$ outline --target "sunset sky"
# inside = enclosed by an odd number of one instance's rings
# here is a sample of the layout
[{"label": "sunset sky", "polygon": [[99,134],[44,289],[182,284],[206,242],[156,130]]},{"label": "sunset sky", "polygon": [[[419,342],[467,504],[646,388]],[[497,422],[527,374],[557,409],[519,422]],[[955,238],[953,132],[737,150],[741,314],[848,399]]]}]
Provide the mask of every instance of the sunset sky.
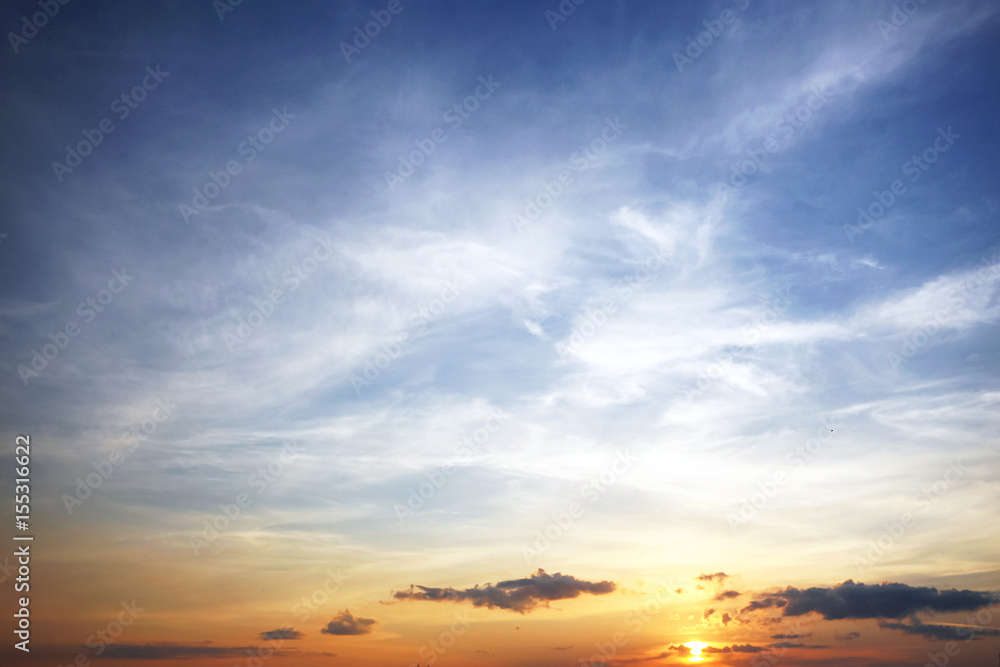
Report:
[{"label": "sunset sky", "polygon": [[[133,2],[34,0],[5,3],[0,177],[0,373],[4,546],[0,556],[5,665],[83,667],[427,667],[821,666],[996,665],[1000,647],[1000,188],[1000,1],[821,2],[594,0],[519,2],[184,0]],[[15,439],[30,435],[30,526],[15,529]],[[16,592],[15,536],[31,536],[30,592]],[[30,653],[16,649],[15,617],[30,594]]]}]

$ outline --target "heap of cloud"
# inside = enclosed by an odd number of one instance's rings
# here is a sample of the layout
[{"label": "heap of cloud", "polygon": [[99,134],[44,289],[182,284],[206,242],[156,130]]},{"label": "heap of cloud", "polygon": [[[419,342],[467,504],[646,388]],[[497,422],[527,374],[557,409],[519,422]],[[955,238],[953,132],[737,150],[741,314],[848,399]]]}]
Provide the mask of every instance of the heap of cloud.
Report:
[{"label": "heap of cloud", "polygon": [[321,633],[333,635],[361,635],[371,633],[376,622],[374,619],[361,618],[355,617],[346,609],[338,614],[334,619],[329,622],[327,626],[321,629]]},{"label": "heap of cloud", "polygon": [[546,606],[551,601],[578,597],[582,593],[601,595],[613,592],[617,587],[612,581],[590,582],[559,573],[551,575],[540,569],[528,578],[509,580],[462,590],[451,588],[436,588],[421,586],[411,586],[409,590],[396,592],[393,598],[400,600],[452,601],[457,602],[470,601],[477,607],[485,606],[489,608],[509,609],[523,614],[542,604]]},{"label": "heap of cloud", "polygon": [[993,601],[995,594],[968,590],[940,590],[930,587],[913,587],[899,583],[885,583],[873,585],[857,584],[849,580],[840,585],[829,589],[816,587],[803,590],[791,587],[779,592],[759,595],[748,605],[742,609],[741,613],[770,608],[780,608],[783,616],[797,616],[813,612],[821,614],[826,620],[880,618],[900,619],[921,612],[946,612],[973,611],[988,605]]}]

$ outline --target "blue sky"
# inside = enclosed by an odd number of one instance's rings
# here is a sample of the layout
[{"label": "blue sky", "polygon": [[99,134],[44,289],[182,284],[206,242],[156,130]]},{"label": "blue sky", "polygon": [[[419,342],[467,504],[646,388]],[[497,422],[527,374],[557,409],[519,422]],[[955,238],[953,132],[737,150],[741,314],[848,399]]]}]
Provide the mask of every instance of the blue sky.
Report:
[{"label": "blue sky", "polygon": [[[40,444],[32,476],[39,530],[67,550],[52,581],[72,581],[66,600],[126,599],[149,583],[110,575],[138,560],[170,563],[164,578],[203,584],[177,597],[149,593],[165,611],[140,636],[146,641],[204,641],[178,615],[198,607],[228,641],[241,642],[223,619],[247,604],[261,632],[280,622],[289,590],[305,587],[332,563],[354,573],[340,604],[377,619],[373,637],[394,647],[412,639],[413,616],[386,622],[379,601],[412,584],[459,587],[522,577],[538,568],[628,586],[657,577],[736,571],[746,590],[864,581],[996,590],[997,414],[998,253],[998,5],[994,2],[915,3],[907,14],[890,2],[585,2],[553,24],[557,3],[435,3],[405,0],[362,49],[345,49],[385,3],[246,2],[220,15],[207,0],[150,6],[71,2],[5,57],[0,260],[1,406],[7,442],[26,431]],[[253,502],[211,545],[191,546],[203,523],[243,492]],[[537,559],[523,551],[575,500],[585,509]],[[862,566],[868,545],[907,510],[918,520],[905,536]],[[78,482],[116,452],[125,459],[81,504],[66,503]],[[240,588],[240,571],[287,582],[251,600]],[[700,610],[671,633],[722,633]],[[17,2],[3,12],[3,26],[15,31],[37,5]],[[98,143],[68,172],[68,147]],[[146,422],[144,439],[122,436]],[[79,575],[103,571],[91,588]]]}]

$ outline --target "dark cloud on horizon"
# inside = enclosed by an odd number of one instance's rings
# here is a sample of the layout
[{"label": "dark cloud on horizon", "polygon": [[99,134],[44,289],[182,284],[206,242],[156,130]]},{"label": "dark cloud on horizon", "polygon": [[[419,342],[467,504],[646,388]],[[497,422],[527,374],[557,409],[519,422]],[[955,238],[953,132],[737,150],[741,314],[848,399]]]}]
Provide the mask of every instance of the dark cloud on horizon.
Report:
[{"label": "dark cloud on horizon", "polygon": [[818,649],[825,649],[830,647],[823,645],[807,645],[800,643],[791,642],[786,641],[770,644],[768,648],[795,648]]},{"label": "dark cloud on horizon", "polygon": [[373,619],[355,617],[346,609],[341,612],[323,628],[321,629],[321,633],[326,634],[342,636],[361,635],[371,633],[377,621]]},{"label": "dark cloud on horizon", "polygon": [[843,641],[849,641],[857,638],[861,636],[861,633],[857,631],[840,634],[836,634],[835,639]]},{"label": "dark cloud on horizon", "polygon": [[702,653],[758,653],[766,650],[765,648],[755,646],[748,644],[743,645],[733,645],[720,648],[712,647],[710,646],[702,649]]},{"label": "dark cloud on horizon", "polygon": [[702,574],[697,577],[696,576],[697,580],[704,581],[715,581],[719,583],[723,583],[726,579],[731,578],[732,575],[729,575],[724,572],[718,572],[711,574]]},{"label": "dark cloud on horizon", "polygon": [[809,636],[808,634],[775,634],[770,637],[773,639],[782,639],[786,640],[803,638]]},{"label": "dark cloud on horizon", "polygon": [[910,617],[910,624],[879,621],[879,628],[899,630],[909,634],[919,635],[931,640],[977,640],[983,636],[1000,636],[1000,629],[977,626],[963,626],[932,624],[925,624],[915,617]]},{"label": "dark cloud on horizon", "polygon": [[966,590],[940,590],[930,587],[913,587],[899,583],[885,583],[873,585],[857,584],[849,580],[832,588],[821,588],[817,587],[801,590],[790,586],[781,592],[760,594],[740,612],[744,613],[771,608],[781,609],[782,616],[797,616],[813,612],[819,613],[827,620],[877,618],[900,619],[921,611],[942,613],[961,611],[973,611],[988,605],[996,598],[994,593]]},{"label": "dark cloud on horizon", "polygon": [[310,656],[335,657],[337,653],[292,650],[288,651],[276,650],[275,645],[237,646],[213,646],[206,644],[189,645],[162,643],[152,643],[148,644],[108,644],[103,657],[110,659],[155,660],[209,658],[245,658],[249,652],[257,656],[265,647],[273,651],[273,656]]},{"label": "dark cloud on horizon", "polygon": [[301,639],[304,635],[304,634],[291,628],[281,628],[276,630],[261,632],[260,635],[261,639],[266,640],[294,640]]},{"label": "dark cloud on horizon", "polygon": [[150,660],[204,658],[227,658],[237,656],[245,656],[247,651],[257,651],[258,647],[252,646],[243,646],[223,647],[219,646],[162,644],[111,644],[107,646],[104,657],[114,659],[127,659]]},{"label": "dark cloud on horizon", "polygon": [[491,609],[508,609],[523,614],[532,610],[540,604],[546,605],[551,601],[575,598],[584,593],[603,596],[616,590],[616,584],[610,581],[590,582],[557,572],[553,575],[547,574],[542,568],[528,578],[510,580],[459,590],[450,587],[438,588],[411,585],[408,591],[395,592],[393,597],[398,600],[448,601],[458,602],[470,601],[477,607],[485,606]]}]

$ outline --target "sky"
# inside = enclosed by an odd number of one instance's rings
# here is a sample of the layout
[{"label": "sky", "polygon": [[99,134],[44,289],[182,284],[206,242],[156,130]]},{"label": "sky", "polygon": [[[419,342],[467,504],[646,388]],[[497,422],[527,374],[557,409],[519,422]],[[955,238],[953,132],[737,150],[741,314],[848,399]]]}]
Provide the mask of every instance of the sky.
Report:
[{"label": "sky", "polygon": [[0,415],[5,543],[0,555],[5,665],[87,667],[553,666],[811,666],[994,665],[1000,642],[997,505],[1000,500],[1000,242],[997,156],[1000,152],[1000,2],[511,1],[507,2],[187,0],[139,3],[31,0],[5,4],[0,131]]}]

